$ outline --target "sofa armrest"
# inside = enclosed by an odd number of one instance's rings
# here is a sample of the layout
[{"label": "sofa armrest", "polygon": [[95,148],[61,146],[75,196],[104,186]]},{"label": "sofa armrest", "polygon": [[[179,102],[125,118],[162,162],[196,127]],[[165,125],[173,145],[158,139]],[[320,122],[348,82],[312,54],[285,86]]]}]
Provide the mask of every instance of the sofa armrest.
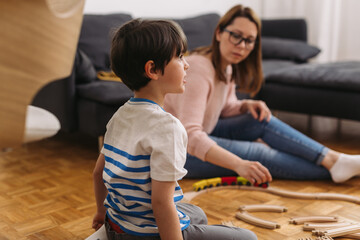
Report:
[{"label": "sofa armrest", "polygon": [[73,68],[71,75],[66,78],[51,82],[42,88],[35,96],[31,104],[32,105],[46,110],[54,114],[59,121],[61,126],[61,130],[67,132],[72,132],[77,129],[76,110],[75,101],[76,103],[76,86],[75,82],[76,80],[74,72],[75,71]]},{"label": "sofa armrest", "polygon": [[262,36],[273,37],[292,39],[307,42],[307,25],[305,19],[266,19],[262,20],[262,30],[261,32]]}]

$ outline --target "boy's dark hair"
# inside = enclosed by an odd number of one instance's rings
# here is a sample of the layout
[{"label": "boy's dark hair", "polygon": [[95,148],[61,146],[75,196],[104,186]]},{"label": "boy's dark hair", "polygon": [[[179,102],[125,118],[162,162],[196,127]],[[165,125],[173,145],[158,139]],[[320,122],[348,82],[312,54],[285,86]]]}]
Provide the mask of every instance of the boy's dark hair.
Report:
[{"label": "boy's dark hair", "polygon": [[131,90],[136,91],[147,85],[150,80],[145,73],[145,63],[150,60],[154,61],[155,66],[155,70],[160,70],[164,74],[164,69],[174,56],[178,56],[187,50],[187,41],[185,35],[179,25],[172,21],[166,20],[149,20],[135,19],[126,23],[116,31],[112,41],[111,54],[111,67],[115,74],[122,79],[123,83],[127,85]]}]

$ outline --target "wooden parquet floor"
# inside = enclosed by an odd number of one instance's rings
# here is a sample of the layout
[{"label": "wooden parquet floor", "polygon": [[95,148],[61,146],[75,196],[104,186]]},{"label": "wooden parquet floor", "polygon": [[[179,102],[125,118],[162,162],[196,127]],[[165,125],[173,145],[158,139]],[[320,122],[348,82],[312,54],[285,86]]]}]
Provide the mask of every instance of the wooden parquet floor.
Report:
[{"label": "wooden parquet floor", "polygon": [[[84,136],[69,134],[59,134],[53,138],[25,145],[0,154],[0,240],[45,240],[84,239],[93,233],[91,226],[92,218],[96,207],[93,193],[92,172],[98,153],[96,139],[90,139]],[[304,200],[285,198],[266,193],[253,191],[225,189],[206,193],[192,200],[193,203],[202,207],[208,216],[210,224],[219,224],[223,221],[231,221],[235,225],[253,230],[257,234],[259,239],[266,240],[274,239],[279,240],[298,239],[312,236],[309,232],[304,232],[300,225],[292,225],[288,223],[290,217],[316,215],[335,215],[342,219],[360,222],[360,205],[348,202],[324,200]],[[335,184],[329,181],[298,181],[274,180],[270,186],[296,191],[307,192],[333,192],[349,194],[360,197],[360,178],[355,178],[343,184]],[[239,206],[246,204],[269,204],[282,205],[288,207],[288,212],[282,213],[251,213],[258,217],[277,222],[281,225],[281,229],[271,230],[253,226],[236,219],[235,214]],[[343,152],[354,154],[360,154],[360,128],[343,134],[339,137],[333,133],[316,136],[319,141],[330,147]],[[186,179],[180,182],[184,192],[191,191],[191,185],[198,180]]]}]

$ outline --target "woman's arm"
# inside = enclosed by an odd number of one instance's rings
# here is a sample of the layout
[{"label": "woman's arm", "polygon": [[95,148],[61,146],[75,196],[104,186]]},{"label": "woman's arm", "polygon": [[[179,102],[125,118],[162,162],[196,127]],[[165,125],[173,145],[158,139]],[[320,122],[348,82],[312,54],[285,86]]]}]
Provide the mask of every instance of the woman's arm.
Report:
[{"label": "woman's arm", "polygon": [[104,205],[104,201],[108,193],[103,181],[102,175],[105,163],[105,158],[103,154],[100,154],[97,160],[96,165],[93,172],[93,176],[94,188],[95,196],[97,207],[97,211],[93,219],[92,227],[96,230],[98,230],[104,223],[106,211],[106,209]]},{"label": "woman's arm", "polygon": [[217,104],[222,105],[223,100],[219,101],[213,98],[214,92],[216,89],[214,85],[214,77],[215,73],[210,60],[203,56],[196,55],[192,55],[186,58],[191,67],[187,71],[185,91],[183,94],[168,94],[165,98],[165,102],[164,109],[179,119],[186,129],[188,136],[188,153],[201,159],[204,160],[205,154],[212,145],[216,144],[210,137],[209,139],[207,132],[211,131],[216,124],[221,111],[220,107],[210,110],[214,113],[207,113],[209,102],[211,98]]},{"label": "woman's arm", "polygon": [[253,161],[244,160],[240,158],[234,154],[223,148],[217,145],[213,145],[207,153],[205,157],[205,161],[207,161],[216,165],[235,171],[238,175],[243,177],[249,180],[252,184],[256,181],[258,183],[268,182],[272,181],[271,175],[267,168],[264,167],[261,163]]},{"label": "woman's arm", "polygon": [[153,211],[159,231],[162,240],[183,240],[179,219],[173,197],[174,197],[174,193],[176,182],[165,182],[159,181],[152,179],[152,197],[151,195]]},{"label": "woman's arm", "polygon": [[240,109],[240,112],[244,113],[249,112],[253,117],[261,122],[261,121],[266,120],[268,123],[270,120],[272,115],[270,110],[267,106],[265,102],[259,100],[255,100],[248,99],[241,101],[243,102]]},{"label": "woman's arm", "polygon": [[265,102],[258,100],[247,99],[239,100],[236,95],[235,86],[235,85],[232,81],[228,94],[225,106],[222,110],[221,115],[223,117],[229,117],[241,114],[247,113],[249,112],[253,117],[261,122],[265,119],[268,123],[270,120],[271,116],[271,112],[269,108],[267,106]]}]

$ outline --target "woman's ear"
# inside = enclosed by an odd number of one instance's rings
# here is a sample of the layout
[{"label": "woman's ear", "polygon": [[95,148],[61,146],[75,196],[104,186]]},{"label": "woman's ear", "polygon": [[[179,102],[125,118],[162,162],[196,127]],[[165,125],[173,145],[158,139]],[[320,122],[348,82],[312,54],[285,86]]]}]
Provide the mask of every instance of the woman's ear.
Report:
[{"label": "woman's ear", "polygon": [[158,79],[158,75],[156,70],[154,61],[153,60],[149,60],[145,63],[144,70],[145,70],[145,74],[148,78],[153,79]]},{"label": "woman's ear", "polygon": [[216,40],[219,42],[220,42],[220,39],[221,33],[218,27],[215,31],[216,36]]}]

